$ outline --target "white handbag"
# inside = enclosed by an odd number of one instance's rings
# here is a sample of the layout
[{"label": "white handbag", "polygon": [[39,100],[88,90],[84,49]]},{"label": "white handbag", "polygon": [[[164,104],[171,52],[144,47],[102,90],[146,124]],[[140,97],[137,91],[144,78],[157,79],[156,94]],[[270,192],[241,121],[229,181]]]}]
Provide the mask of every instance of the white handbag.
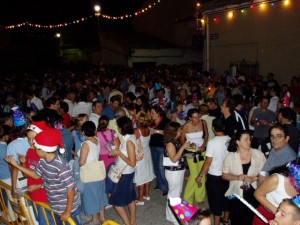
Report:
[{"label": "white handbag", "polygon": [[170,157],[167,157],[163,156],[163,166],[168,167],[175,167],[179,166],[179,161],[175,162],[175,163],[171,161]]},{"label": "white handbag", "polygon": [[120,169],[114,164],[113,163],[110,167],[110,168],[107,175],[112,182],[117,183],[118,183],[122,175],[122,173],[125,169],[128,166],[126,165],[122,170],[118,170]]},{"label": "white handbag", "polygon": [[86,164],[80,167],[80,178],[83,183],[88,183],[97,181],[104,180],[106,176],[106,172],[105,168],[104,161],[100,160],[93,163]]}]

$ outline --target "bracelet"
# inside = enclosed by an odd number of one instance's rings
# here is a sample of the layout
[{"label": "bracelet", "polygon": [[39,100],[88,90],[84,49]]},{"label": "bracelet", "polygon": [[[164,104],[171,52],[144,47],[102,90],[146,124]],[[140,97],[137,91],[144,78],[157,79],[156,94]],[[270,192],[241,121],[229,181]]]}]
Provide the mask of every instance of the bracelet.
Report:
[{"label": "bracelet", "polygon": [[156,130],[156,133],[159,134],[159,130]]}]

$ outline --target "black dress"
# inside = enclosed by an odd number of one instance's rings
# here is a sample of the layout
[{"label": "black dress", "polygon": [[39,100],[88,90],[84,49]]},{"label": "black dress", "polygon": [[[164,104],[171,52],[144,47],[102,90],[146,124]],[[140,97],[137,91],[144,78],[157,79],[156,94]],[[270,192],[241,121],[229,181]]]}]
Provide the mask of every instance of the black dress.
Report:
[{"label": "black dress", "polygon": [[[254,217],[254,213],[245,205],[239,200],[237,199],[232,199],[234,200],[230,200],[230,215],[231,225],[252,225],[252,222]],[[248,202],[255,208],[257,208],[259,204],[256,199],[255,200],[254,193],[255,189],[250,185],[250,187],[248,190],[244,190],[243,193],[243,198]],[[243,174],[247,174],[248,171],[251,164],[251,160],[250,162],[246,164],[242,164],[243,170]]]}]

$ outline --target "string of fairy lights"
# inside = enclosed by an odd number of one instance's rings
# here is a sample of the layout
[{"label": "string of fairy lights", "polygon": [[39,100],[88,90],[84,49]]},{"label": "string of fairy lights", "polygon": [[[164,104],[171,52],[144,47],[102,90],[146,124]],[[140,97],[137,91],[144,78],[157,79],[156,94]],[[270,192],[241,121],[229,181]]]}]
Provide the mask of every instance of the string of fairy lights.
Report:
[{"label": "string of fairy lights", "polygon": [[[31,27],[47,29],[58,28],[64,27],[84,22],[96,16],[96,17],[100,16],[104,19],[113,20],[121,20],[128,19],[134,17],[139,16],[149,11],[159,4],[162,0],[156,0],[145,7],[131,14],[126,14],[118,16],[114,16],[106,14],[98,14],[92,15],[78,19],[68,22],[56,24],[45,25],[26,22],[10,25],[3,27],[5,29],[15,29],[20,28],[25,26],[27,27]],[[205,15],[213,15],[219,13],[225,12],[229,19],[233,18],[238,12],[245,14],[248,9],[257,9],[255,8],[265,9],[268,5],[273,6],[278,3],[282,3],[285,6],[289,6],[292,0],[254,0],[237,5],[233,5],[232,7],[228,6],[216,9],[205,11]],[[198,18],[198,13],[201,12],[201,6],[200,2],[196,2],[196,11],[195,16],[197,19],[201,19],[201,23],[205,23],[204,18]],[[214,17],[213,20],[216,24],[220,22],[220,17]]]},{"label": "string of fairy lights", "polygon": [[139,16],[149,11],[159,4],[162,0],[156,0],[145,7],[131,14],[126,14],[118,16],[114,16],[106,14],[91,15],[87,17],[85,17],[68,22],[63,23],[46,25],[38,24],[27,22],[20,23],[6,26],[2,27],[5,29],[14,29],[24,27],[31,27],[47,29],[58,28],[64,27],[84,22],[96,16],[96,17],[100,16],[104,19],[113,20],[121,20],[128,19],[134,17]]},{"label": "string of fairy lights", "polygon": [[[208,16],[212,16],[216,14],[223,13],[222,16],[218,16],[212,17],[214,23],[218,23],[221,21],[222,17],[227,17],[227,19],[232,19],[239,13],[243,15],[246,15],[248,10],[256,10],[257,8],[257,11],[263,12],[269,7],[273,7],[277,5],[281,5],[285,7],[289,7],[291,4],[291,0],[255,0],[257,1],[246,2],[239,5],[233,5],[231,8],[230,6],[211,10],[207,10],[204,14]],[[201,17],[201,22],[205,24],[205,19]]]}]

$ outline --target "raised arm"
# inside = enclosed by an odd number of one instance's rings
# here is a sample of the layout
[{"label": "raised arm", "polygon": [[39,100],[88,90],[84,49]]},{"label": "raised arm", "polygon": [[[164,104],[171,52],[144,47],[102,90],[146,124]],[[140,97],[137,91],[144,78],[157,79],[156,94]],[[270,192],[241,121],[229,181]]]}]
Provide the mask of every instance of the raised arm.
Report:
[{"label": "raised arm", "polygon": [[172,162],[175,163],[180,159],[185,148],[187,148],[189,145],[189,143],[187,142],[184,143],[176,153],[176,150],[175,145],[173,143],[169,142],[166,146],[166,149],[169,157]]},{"label": "raised arm", "polygon": [[[10,156],[6,156],[5,159],[7,162],[13,166],[13,171],[12,169],[13,175],[13,176],[15,175],[17,176],[18,171],[16,170],[20,170],[21,171],[28,176],[32,177],[34,179],[38,179],[41,177],[39,176],[35,173],[36,172],[32,170],[24,167],[18,164],[16,160],[12,157],[14,156],[8,155]],[[17,172],[16,173],[16,174],[13,173]],[[15,185],[17,184],[12,184]],[[14,185],[13,187],[15,187]]]}]

